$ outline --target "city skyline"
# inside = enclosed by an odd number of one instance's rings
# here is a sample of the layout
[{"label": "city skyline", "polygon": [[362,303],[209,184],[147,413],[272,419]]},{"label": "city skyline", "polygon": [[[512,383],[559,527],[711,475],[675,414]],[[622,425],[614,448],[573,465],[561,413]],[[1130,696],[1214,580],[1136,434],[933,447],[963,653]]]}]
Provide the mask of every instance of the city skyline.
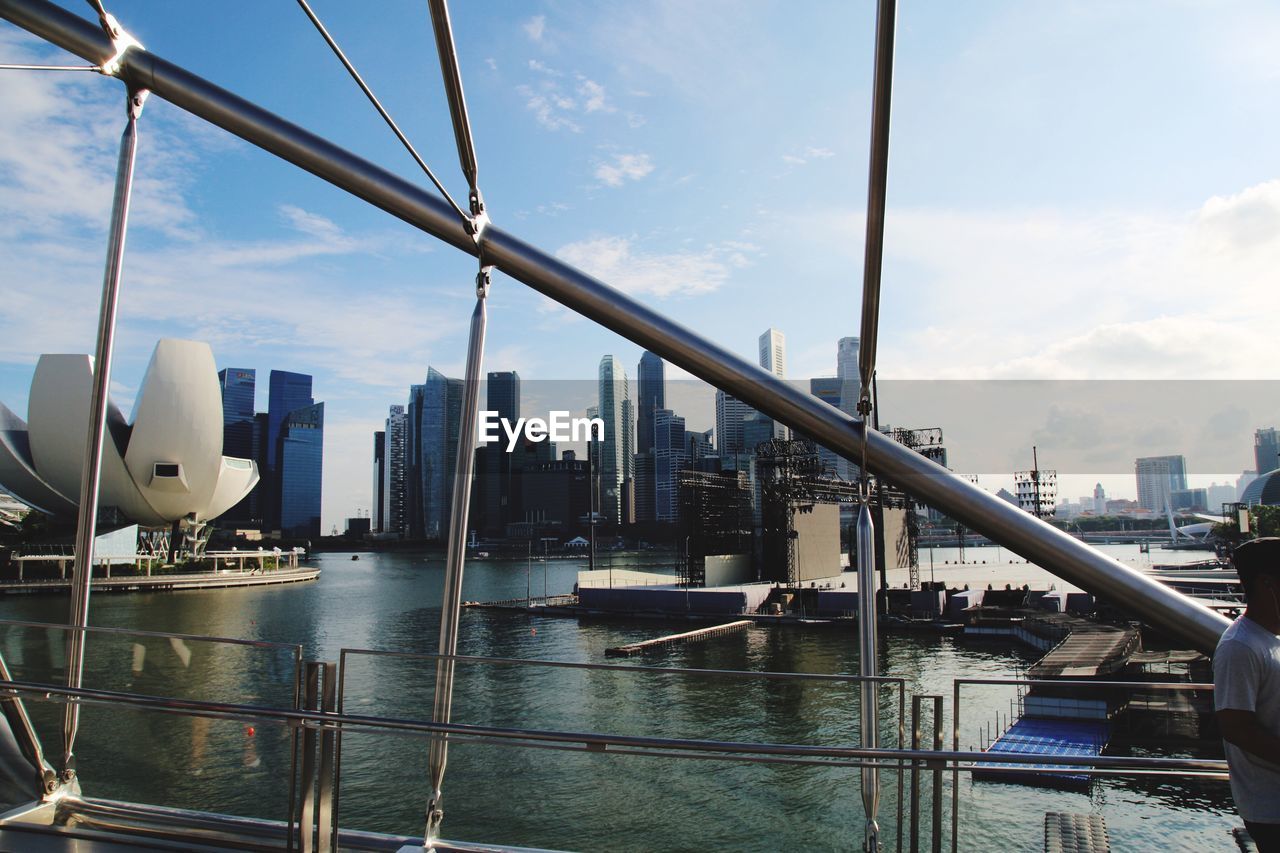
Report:
[{"label": "city skyline", "polygon": [[[674,473],[701,456],[685,434],[714,443],[723,463],[738,468],[747,462],[732,458],[736,452],[749,455],[756,444],[776,435],[777,426],[772,420],[722,392],[716,391],[703,402],[714,402],[719,434],[727,434],[738,446],[721,448],[715,428],[700,433],[686,427],[686,418],[680,413],[691,409],[655,409],[653,448],[635,444],[630,476],[611,471],[610,479],[617,479],[619,512],[625,499],[632,501],[629,517],[639,522],[676,520],[674,509]],[[1051,511],[1055,503],[1063,509],[1096,513],[1098,507],[1111,502],[1117,512],[1129,508],[1161,513],[1166,509],[1206,511],[1236,499],[1248,482],[1252,471],[1245,469],[1237,478],[1233,472],[1208,475],[1188,475],[1188,464],[1184,455],[1137,458],[1136,489],[1133,474],[1128,475],[1129,486],[1122,484],[1125,475],[1102,475],[1108,486],[1096,481],[1088,489],[1093,494],[1073,503],[1071,495],[1082,480],[1092,480],[1094,473],[1066,473],[1063,491],[1051,490],[1058,500],[1046,498],[1046,511]],[[807,384],[809,392],[842,409],[841,386],[856,394],[858,385],[847,381],[857,354],[857,338],[847,337],[837,341],[837,375],[811,378]],[[591,417],[617,403],[607,401],[605,396],[626,398],[631,383],[613,355],[601,357],[599,381],[584,410]],[[667,399],[664,361],[648,351],[639,359],[638,376],[648,375],[648,392],[656,401]],[[1021,490],[1016,471],[974,473],[962,469],[958,471],[993,492],[1013,487]],[[760,336],[762,369],[770,367],[770,356],[784,351],[782,332],[771,328]],[[503,417],[514,420],[522,410],[509,390],[489,394],[490,408],[496,405]],[[1276,430],[1262,427],[1253,430],[1256,453],[1266,454]],[[644,433],[644,417],[637,414],[621,421],[638,434]],[[490,372],[488,381],[492,389],[495,378],[516,377],[514,372]],[[546,459],[557,459],[556,448],[552,445]],[[1224,475],[1228,483],[1218,484],[1216,477]],[[688,395],[678,395],[687,407]],[[647,382],[642,378],[636,379],[636,387]],[[562,446],[560,450],[579,451],[575,448]],[[1158,473],[1151,466],[1159,463]]]},{"label": "city skyline", "polygon": [[[1224,13],[1186,4],[1152,19],[1148,7],[1093,3],[1038,8],[1000,1],[974,9],[929,5],[901,10],[891,145],[879,372],[880,378],[1276,378],[1268,320],[1280,307],[1269,273],[1280,254],[1280,178],[1267,142],[1280,127],[1270,33],[1280,25],[1276,9],[1249,1]],[[818,2],[798,10],[761,6],[724,29],[721,6],[533,4],[520,8],[458,7],[453,20],[489,212],[495,222],[755,361],[758,331],[771,325],[788,333],[787,374],[801,379],[830,373],[830,342],[857,332],[861,259],[872,26],[870,8]],[[113,393],[127,408],[157,336],[209,340],[225,363],[310,372],[326,405],[325,530],[370,504],[369,436],[427,365],[461,376],[474,262],[151,98],[141,124],[137,195],[125,263]],[[120,119],[120,85],[97,76],[11,73],[0,84],[13,109],[0,122],[1,249],[14,296],[0,310],[0,396],[21,408],[38,352],[91,350]],[[255,7],[243,23],[204,7],[119,0],[112,10],[150,49],[414,179],[420,179],[294,8]],[[460,196],[450,125],[436,79],[404,72],[404,58],[431,41],[426,16],[388,8],[373,16],[337,6],[325,20],[454,194]],[[491,295],[488,364],[518,368],[525,380],[589,377],[601,352],[633,367],[642,352],[498,273]],[[221,45],[240,39],[247,24],[255,32],[291,32],[252,69],[223,61]],[[6,26],[0,36],[10,62],[64,61],[59,54]],[[1095,45],[1092,62],[1081,64],[1076,45]],[[809,57],[830,58],[818,75]]]}]

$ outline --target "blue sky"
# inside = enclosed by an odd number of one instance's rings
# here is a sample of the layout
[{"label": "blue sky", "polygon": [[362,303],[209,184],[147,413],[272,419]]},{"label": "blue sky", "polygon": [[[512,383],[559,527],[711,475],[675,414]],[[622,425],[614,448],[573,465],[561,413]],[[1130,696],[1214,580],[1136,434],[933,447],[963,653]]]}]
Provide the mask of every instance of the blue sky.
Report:
[{"label": "blue sky", "polygon": [[[904,2],[899,19],[880,359],[883,378],[1279,379],[1274,353],[1280,262],[1280,51],[1280,7],[1264,2]],[[874,3],[455,3],[452,12],[486,199],[494,221],[754,359],[757,335],[770,325],[787,333],[790,377],[833,373],[836,339],[858,329]],[[219,365],[311,372],[327,409],[324,529],[368,505],[370,434],[428,366],[461,374],[474,261],[153,98],[146,107],[122,303],[114,395],[127,411],[156,338],[169,335],[210,341]],[[21,415],[35,359],[42,352],[92,350],[122,99],[120,84],[96,75],[1,72],[0,85],[0,398]],[[147,48],[415,180],[420,176],[293,3],[196,4],[113,1],[108,7]],[[316,10],[455,197],[465,198],[424,3],[393,0],[367,5],[314,0]],[[591,379],[601,354],[615,352],[633,375],[640,350],[500,276],[491,295],[488,369],[517,369],[527,379]],[[0,61],[62,61],[65,57],[0,24]],[[1108,491],[1133,493],[1132,474],[1119,473]],[[709,427],[712,413],[688,411],[690,427]],[[1239,468],[1248,467],[1251,430],[1242,436]],[[1194,446],[1149,450],[1185,453],[1195,471]]]}]

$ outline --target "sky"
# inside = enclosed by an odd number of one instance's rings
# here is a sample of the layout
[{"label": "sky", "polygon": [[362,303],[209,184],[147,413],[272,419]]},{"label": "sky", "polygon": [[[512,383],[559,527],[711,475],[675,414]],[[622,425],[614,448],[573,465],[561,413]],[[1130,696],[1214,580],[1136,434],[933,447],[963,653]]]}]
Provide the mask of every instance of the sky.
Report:
[{"label": "sky", "polygon": [[[1197,486],[1252,468],[1252,429],[1280,425],[1275,319],[1280,311],[1280,51],[1280,8],[1268,2],[933,2],[901,3],[897,33],[878,375],[885,380],[1265,380],[1239,387],[1261,398],[1209,411],[1191,384],[1186,406],[1240,437],[1238,458],[1197,459],[1195,432],[1154,447],[1121,446],[1120,457],[1185,453]],[[789,378],[834,374],[837,338],[859,333],[874,21],[874,3],[671,2],[458,2],[451,11],[486,203],[494,222],[755,361],[757,336],[771,326],[787,334]],[[156,340],[166,336],[208,341],[219,366],[257,368],[261,409],[271,368],[310,373],[326,410],[323,530],[369,506],[372,434],[431,365],[453,377],[462,374],[475,260],[153,97],[144,112],[111,394],[127,414]],[[42,352],[92,352],[124,95],[120,83],[94,74],[0,71],[0,399],[22,416],[35,362]],[[112,2],[107,7],[146,48],[425,186],[426,182],[294,4]],[[466,199],[425,3],[388,0],[371,5],[312,0],[315,10],[455,198]],[[499,274],[490,295],[486,370],[517,370],[525,380],[593,380],[601,354],[617,354],[633,379],[641,349]],[[1030,420],[1005,416],[1026,405],[1011,397],[1005,410],[971,413],[1013,448],[1040,434],[1074,448],[1101,434],[1109,410],[1065,422],[1052,400],[1036,399]],[[0,62],[75,62],[8,24],[0,22]],[[1114,496],[1135,496],[1132,468],[1071,472],[1063,496],[1089,495],[1096,479]],[[952,443],[952,467],[975,472],[980,456]],[[713,426],[710,407],[689,405],[690,428]],[[958,421],[964,408],[937,411],[933,424]],[[76,14],[89,16],[86,3],[62,0]]]}]

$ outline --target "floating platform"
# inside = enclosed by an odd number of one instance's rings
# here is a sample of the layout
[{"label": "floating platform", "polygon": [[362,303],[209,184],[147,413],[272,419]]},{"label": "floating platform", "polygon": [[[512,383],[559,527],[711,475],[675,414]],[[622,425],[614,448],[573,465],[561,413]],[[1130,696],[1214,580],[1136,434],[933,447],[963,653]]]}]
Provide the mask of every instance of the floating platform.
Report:
[{"label": "floating platform", "polygon": [[1044,821],[1044,853],[1109,853],[1111,848],[1105,820],[1101,815],[1051,812],[1047,812]]},{"label": "floating platform", "polygon": [[[986,752],[1023,753],[1039,756],[1070,756],[1093,757],[1100,756],[1110,737],[1110,725],[1107,721],[1046,719],[1024,718],[1018,720],[988,748]],[[979,780],[1012,782],[1050,787],[1087,788],[1091,778],[1086,768],[1080,768],[1080,773],[1027,773],[1027,769],[1067,770],[1076,768],[1065,765],[1041,764],[1006,764],[980,763],[973,771],[974,778]]]},{"label": "floating platform", "polygon": [[606,655],[611,657],[624,656],[631,656],[672,645],[703,641],[708,639],[743,630],[755,623],[750,620],[742,620],[724,624],[666,636],[628,645],[606,649]]},{"label": "floating platform", "polygon": [[1134,628],[1119,629],[1095,625],[1077,625],[1071,627],[1071,633],[1027,671],[1030,679],[1093,678],[1114,673],[1124,668],[1131,656],[1140,646],[1140,633]]},{"label": "floating platform", "polygon": [[[322,570],[316,568],[268,570],[264,572],[230,570],[202,573],[181,573],[145,576],[93,577],[91,584],[92,592],[171,591],[273,585],[317,580]],[[13,582],[0,582],[0,595],[55,593],[70,592],[73,582],[68,578]]]}]

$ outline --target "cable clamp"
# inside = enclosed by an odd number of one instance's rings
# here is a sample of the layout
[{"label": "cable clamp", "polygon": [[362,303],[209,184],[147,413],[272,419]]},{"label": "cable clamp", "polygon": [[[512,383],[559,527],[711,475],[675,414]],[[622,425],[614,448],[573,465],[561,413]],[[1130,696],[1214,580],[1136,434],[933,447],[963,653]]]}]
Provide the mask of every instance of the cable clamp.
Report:
[{"label": "cable clamp", "polygon": [[145,50],[144,46],[122,27],[113,15],[106,13],[102,18],[103,28],[112,43],[115,53],[99,67],[99,72],[108,76],[118,76],[122,66],[123,57],[126,51],[132,48]]},{"label": "cable clamp", "polygon": [[127,111],[130,118],[135,121],[140,117],[147,98],[150,94],[150,90],[143,88],[130,88],[127,101]]}]

